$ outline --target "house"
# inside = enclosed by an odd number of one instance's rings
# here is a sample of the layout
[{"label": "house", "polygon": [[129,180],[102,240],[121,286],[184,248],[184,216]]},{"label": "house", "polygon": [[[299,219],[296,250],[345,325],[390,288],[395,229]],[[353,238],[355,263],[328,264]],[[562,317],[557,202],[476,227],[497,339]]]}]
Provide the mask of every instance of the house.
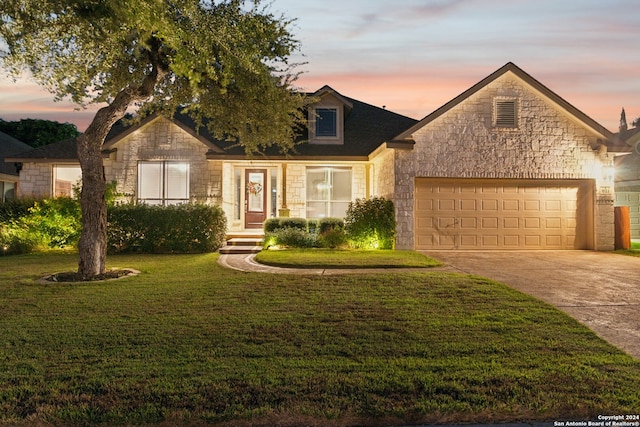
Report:
[{"label": "house", "polygon": [[617,134],[616,144],[610,149],[625,154],[615,157],[615,206],[629,206],[630,231],[632,240],[640,240],[640,127],[636,127]]},{"label": "house", "polygon": [[[274,150],[249,158],[242,149],[214,139],[204,130],[197,132],[190,118],[178,115],[171,119],[153,115],[133,127],[113,130],[103,147],[106,180],[117,182],[117,189],[127,200],[156,204],[195,201],[220,205],[227,214],[230,233],[259,229],[266,217],[283,216],[314,218],[343,216],[352,199],[383,195],[395,202],[397,217],[397,249],[435,250],[440,249],[612,249],[614,244],[613,207],[613,155],[606,150],[614,135],[512,63],[508,63],[423,119],[417,121],[345,96],[326,86],[314,94],[318,102],[309,108],[309,127],[295,153],[284,155]],[[80,176],[74,141],[65,141],[53,147],[34,150],[11,159],[22,162],[20,195],[60,195]]]},{"label": "house", "polygon": [[19,178],[19,167],[15,163],[9,162],[5,162],[5,158],[18,153],[31,149],[32,147],[18,140],[7,134],[0,132],[0,202],[2,202],[13,199],[15,196]]}]

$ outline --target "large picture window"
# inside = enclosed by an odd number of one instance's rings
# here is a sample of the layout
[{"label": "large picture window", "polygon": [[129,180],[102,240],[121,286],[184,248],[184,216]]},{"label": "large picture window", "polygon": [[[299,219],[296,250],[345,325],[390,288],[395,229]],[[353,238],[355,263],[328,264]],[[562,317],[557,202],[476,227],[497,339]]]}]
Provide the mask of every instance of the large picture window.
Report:
[{"label": "large picture window", "polygon": [[327,167],[317,168],[307,168],[307,218],[318,218],[331,217],[344,218],[350,201],[352,197],[352,173],[351,168],[341,168]]},{"label": "large picture window", "polygon": [[141,161],[138,165],[138,202],[145,203],[151,205],[171,205],[189,202],[189,164],[184,162],[162,161]]}]

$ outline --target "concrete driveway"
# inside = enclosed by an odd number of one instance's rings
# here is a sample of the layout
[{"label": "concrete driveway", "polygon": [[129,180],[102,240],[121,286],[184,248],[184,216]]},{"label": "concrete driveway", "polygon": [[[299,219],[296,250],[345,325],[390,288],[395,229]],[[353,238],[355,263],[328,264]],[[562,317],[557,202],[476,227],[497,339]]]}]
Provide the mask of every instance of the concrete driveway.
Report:
[{"label": "concrete driveway", "polygon": [[640,258],[594,251],[425,251],[427,255],[445,262],[449,268],[461,272],[483,276],[499,281],[557,307],[583,323],[607,341],[635,357],[640,359]]}]

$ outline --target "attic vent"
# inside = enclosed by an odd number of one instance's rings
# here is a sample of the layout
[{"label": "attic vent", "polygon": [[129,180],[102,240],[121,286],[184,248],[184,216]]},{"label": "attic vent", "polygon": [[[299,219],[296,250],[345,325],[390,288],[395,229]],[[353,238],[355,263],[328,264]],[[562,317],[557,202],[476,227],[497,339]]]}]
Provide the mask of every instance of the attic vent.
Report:
[{"label": "attic vent", "polygon": [[515,99],[495,99],[494,106],[494,127],[517,127],[517,103]]}]

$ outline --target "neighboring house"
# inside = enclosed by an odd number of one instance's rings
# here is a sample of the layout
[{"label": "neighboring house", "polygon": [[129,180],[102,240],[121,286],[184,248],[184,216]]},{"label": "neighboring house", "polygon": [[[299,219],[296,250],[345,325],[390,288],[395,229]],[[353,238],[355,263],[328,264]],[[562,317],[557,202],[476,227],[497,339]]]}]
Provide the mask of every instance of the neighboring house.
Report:
[{"label": "neighboring house", "polygon": [[0,132],[0,203],[15,198],[17,188],[19,179],[20,166],[14,162],[5,162],[5,158],[16,154],[22,152],[32,149],[32,147],[18,140],[7,134]]},{"label": "neighboring house", "polygon": [[617,156],[615,160],[615,206],[629,206],[631,239],[636,240],[640,240],[640,127],[636,127],[620,133],[616,135],[617,137],[614,149],[626,155]]},{"label": "neighboring house", "polygon": [[[262,156],[247,157],[242,149],[214,139],[204,129],[197,133],[188,117],[149,117],[133,128],[113,130],[103,147],[106,180],[117,182],[117,189],[129,201],[164,204],[192,201],[219,204],[227,214],[230,233],[259,229],[266,218],[276,216],[312,218],[343,216],[350,201],[371,196],[384,196],[394,201],[397,215],[397,249],[613,249],[613,155],[606,150],[614,135],[510,62],[419,122],[341,95],[327,86],[314,93],[320,102],[310,107],[308,132],[300,138],[309,141],[298,146],[295,153],[284,155],[270,149]],[[58,195],[66,172],[79,171],[74,141],[66,141],[52,148],[32,151],[13,159],[22,162],[20,195]]]}]

